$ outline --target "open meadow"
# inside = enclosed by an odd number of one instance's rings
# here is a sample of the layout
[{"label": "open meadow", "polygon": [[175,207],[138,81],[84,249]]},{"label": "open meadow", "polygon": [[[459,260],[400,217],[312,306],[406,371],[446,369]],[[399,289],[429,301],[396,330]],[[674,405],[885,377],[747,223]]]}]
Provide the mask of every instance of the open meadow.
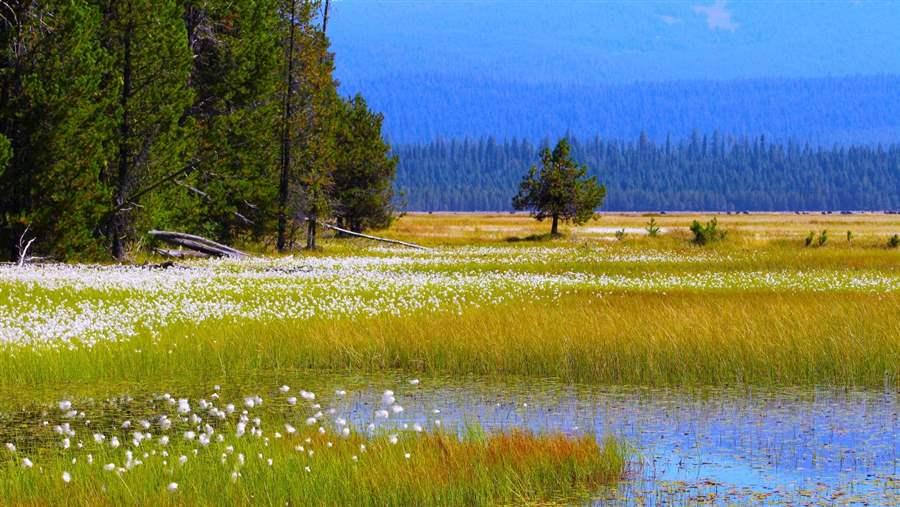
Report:
[{"label": "open meadow", "polygon": [[562,237],[547,237],[548,225],[519,214],[408,214],[377,235],[425,245],[422,251],[360,239],[320,238],[321,250],[277,257],[263,244],[241,245],[258,256],[245,260],[184,260],[166,268],[150,257],[145,265],[38,264],[0,267],[0,445],[0,498],[22,505],[81,504],[447,505],[548,503],[669,504],[900,504],[900,249],[887,246],[900,229],[900,214],[715,214],[725,238],[700,247],[687,227],[714,214],[604,214],[580,227],[561,227]]}]

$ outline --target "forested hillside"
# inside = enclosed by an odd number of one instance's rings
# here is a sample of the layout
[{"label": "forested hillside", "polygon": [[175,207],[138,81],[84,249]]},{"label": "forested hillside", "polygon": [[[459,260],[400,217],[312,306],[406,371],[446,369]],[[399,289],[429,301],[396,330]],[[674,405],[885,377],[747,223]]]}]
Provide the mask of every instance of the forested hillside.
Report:
[{"label": "forested hillside", "polygon": [[893,1],[773,2],[644,0],[636,2],[569,2],[557,7],[543,2],[377,2],[348,0],[335,3],[332,35],[337,53],[336,73],[343,94],[364,93],[373,107],[385,114],[386,133],[396,143],[426,143],[436,139],[494,137],[498,139],[527,138],[533,142],[568,132],[582,138],[634,139],[643,130],[654,140],[686,137],[695,129],[784,141],[790,139],[819,145],[892,143],[900,141],[900,43],[900,8]]},{"label": "forested hillside", "polygon": [[[571,138],[573,159],[587,166],[608,189],[604,210],[873,210],[900,209],[900,145],[820,148],[798,143],[771,143],[764,137],[727,137],[715,132],[706,136],[696,132],[685,140],[654,142],[645,135],[631,141]],[[397,186],[408,198],[408,209],[428,211],[455,210],[509,210],[520,180],[530,166],[538,162],[538,145],[525,141],[496,142],[490,137],[474,141],[437,141],[425,144],[397,146],[394,151],[400,158]]]},{"label": "forested hillside", "polygon": [[706,133],[716,130],[735,136],[764,136],[781,141],[792,139],[817,145],[894,143],[900,140],[900,75],[885,76],[719,81],[682,81],[615,84],[530,83],[483,78],[460,78],[437,75],[407,75],[362,82],[345,88],[362,90],[373,106],[384,113],[386,134],[395,143],[425,143],[440,137],[447,139],[475,138],[492,136],[498,139],[524,138],[536,143],[547,136],[568,132],[578,137],[589,138],[598,135],[604,138],[634,139],[644,130],[651,139],[661,142],[668,135],[678,138],[689,136],[694,128]]}]

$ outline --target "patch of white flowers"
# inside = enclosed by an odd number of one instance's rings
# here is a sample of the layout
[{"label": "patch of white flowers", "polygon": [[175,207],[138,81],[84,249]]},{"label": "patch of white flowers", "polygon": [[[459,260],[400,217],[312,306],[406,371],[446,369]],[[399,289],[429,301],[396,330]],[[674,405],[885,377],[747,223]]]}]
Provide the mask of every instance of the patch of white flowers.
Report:
[{"label": "patch of white flowers", "polygon": [[[101,429],[87,419],[53,425],[53,434],[63,433],[88,442],[89,448],[64,447],[59,455],[58,463],[80,464],[78,475],[114,472],[123,474],[149,466],[161,467],[173,478],[186,477],[180,469],[192,459],[205,454],[215,456],[222,466],[222,473],[234,480],[239,479],[241,470],[249,466],[275,466],[274,457],[265,453],[271,439],[291,439],[296,459],[310,471],[320,453],[330,452],[336,440],[356,434],[361,438],[382,438],[390,431],[387,441],[392,445],[402,444],[405,438],[413,438],[423,428],[417,421],[411,428],[399,414],[397,398],[390,390],[379,400],[373,397],[371,406],[391,406],[393,414],[378,418],[372,409],[367,415],[341,403],[342,395],[331,399],[339,404],[332,407],[323,407],[313,392],[301,390],[305,394],[300,404],[288,405],[291,409],[262,411],[264,397],[258,394],[244,397],[255,402],[243,410],[227,409],[235,405],[209,396],[198,399],[176,398],[168,394],[154,395],[139,402],[147,417],[138,424],[153,431],[129,431],[134,425],[132,420],[107,420]],[[34,420],[23,421],[34,426],[25,441],[30,453],[41,454],[46,446],[53,446],[53,438],[47,438],[51,425]],[[23,469],[35,468],[34,473],[42,473],[29,456],[23,455],[13,442],[5,442],[5,454],[0,454],[0,466],[8,459]],[[285,407],[287,390],[274,388],[264,399],[275,407]],[[248,439],[261,445],[255,457],[236,452],[235,448]],[[297,430],[301,423],[310,413],[317,429]],[[63,483],[73,482],[76,469],[61,472],[59,477]],[[131,408],[132,398],[106,401],[124,408]],[[48,410],[39,417],[66,418],[65,412]],[[169,482],[165,489],[172,493],[178,493],[179,482]],[[87,399],[82,411],[90,412],[99,406]],[[185,454],[168,454],[174,444]],[[80,403],[66,400],[60,406],[73,407]],[[339,410],[348,410],[355,414],[351,423],[351,412],[342,415]],[[103,456],[103,460],[94,460],[92,452]],[[360,451],[365,453],[366,445],[360,444]],[[122,447],[117,444],[119,437],[123,437]]]},{"label": "patch of white flowers", "polygon": [[[348,317],[407,314],[418,311],[456,311],[514,300],[552,299],[574,290],[600,291],[619,290],[640,291],[746,289],[890,292],[900,290],[900,275],[862,271],[740,271],[711,269],[728,258],[712,251],[666,252],[596,248],[461,247],[422,252],[374,248],[364,255],[333,257],[195,261],[164,271],[131,266],[63,265],[0,267],[0,344],[66,346],[76,342],[90,346],[101,340],[118,340],[132,336],[144,329],[152,331],[174,324],[195,324],[212,320],[257,321],[302,320],[315,316]],[[652,271],[654,265],[701,262],[712,266],[710,271],[671,274]],[[571,266],[582,271],[551,273],[534,272],[531,266]],[[603,273],[605,264],[640,266],[626,274]]]}]

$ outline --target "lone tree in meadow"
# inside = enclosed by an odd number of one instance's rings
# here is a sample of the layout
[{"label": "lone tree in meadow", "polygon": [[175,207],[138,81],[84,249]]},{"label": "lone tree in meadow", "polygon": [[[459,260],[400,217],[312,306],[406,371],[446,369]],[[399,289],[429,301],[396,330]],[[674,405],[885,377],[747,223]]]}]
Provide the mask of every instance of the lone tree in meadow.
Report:
[{"label": "lone tree in meadow", "polygon": [[529,210],[537,220],[542,221],[547,217],[552,218],[551,235],[558,235],[558,220],[569,221],[577,225],[581,224],[593,217],[595,209],[601,205],[606,195],[606,188],[599,184],[596,177],[587,177],[587,167],[576,163],[570,156],[570,145],[564,137],[552,151],[546,147],[541,153],[541,170],[533,165],[520,184],[519,192],[512,200],[513,207],[517,210]]}]

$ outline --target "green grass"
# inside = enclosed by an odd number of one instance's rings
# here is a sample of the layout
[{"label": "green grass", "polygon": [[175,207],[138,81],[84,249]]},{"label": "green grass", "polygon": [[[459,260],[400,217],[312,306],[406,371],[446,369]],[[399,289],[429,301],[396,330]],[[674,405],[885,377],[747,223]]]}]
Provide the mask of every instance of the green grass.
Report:
[{"label": "green grass", "polygon": [[[7,321],[18,327],[37,311],[69,317],[91,309],[101,320],[131,314],[131,319],[101,327],[100,336],[84,335],[42,344],[6,346],[0,353],[0,387],[45,386],[70,383],[229,379],[301,369],[370,373],[390,369],[440,374],[517,375],[593,383],[662,385],[699,384],[815,385],[824,384],[868,386],[900,385],[900,254],[892,250],[846,246],[809,249],[776,239],[756,249],[731,237],[712,248],[691,247],[686,240],[673,244],[645,238],[633,244],[564,244],[538,247],[506,245],[473,250],[450,248],[427,253],[391,254],[402,263],[380,263],[388,252],[344,246],[333,259],[337,266],[370,258],[374,264],[304,278],[307,258],[281,263],[217,265],[197,279],[153,285],[156,275],[144,273],[147,288],[124,288],[118,278],[93,286],[95,274],[84,275],[89,285],[0,282],[0,300],[5,298]],[[199,322],[177,315],[180,309],[209,303],[250,310],[256,317],[210,316]],[[120,331],[133,325],[133,336],[109,340],[103,335]],[[65,318],[54,332],[68,332]]]},{"label": "green grass", "polygon": [[63,382],[143,381],[148,382],[179,379],[186,383],[253,377],[255,371],[277,376],[279,372],[320,369],[341,372],[376,372],[392,369],[439,374],[509,374],[593,383],[661,385],[720,385],[724,384],[793,385],[825,384],[867,386],[900,385],[900,297],[894,294],[730,292],[708,294],[698,290],[667,293],[575,293],[552,301],[525,302],[515,301],[461,312],[428,312],[403,316],[238,323],[217,321],[187,326],[178,325],[128,340],[70,349],[26,348],[0,356],[0,386],[53,385]]},{"label": "green grass", "polygon": [[[65,451],[44,448],[31,454],[21,448],[15,454],[0,448],[0,498],[15,505],[410,505],[490,505],[528,502],[569,502],[577,498],[587,498],[600,487],[617,482],[623,472],[629,452],[612,438],[599,444],[593,436],[571,438],[556,434],[536,435],[519,431],[491,434],[478,439],[462,438],[441,432],[407,435],[392,445],[386,435],[373,438],[335,438],[308,431],[276,439],[229,436],[226,441],[203,447],[175,438],[165,448],[156,442],[145,443],[133,456],[142,463],[126,469],[124,451],[90,443],[84,449]],[[107,463],[115,464],[116,471],[103,470]],[[29,469],[22,465],[26,456],[33,464]],[[178,484],[175,492],[168,489],[171,483]],[[188,457],[183,465],[178,461],[181,455]],[[64,482],[63,473],[69,473],[70,482]]]}]

